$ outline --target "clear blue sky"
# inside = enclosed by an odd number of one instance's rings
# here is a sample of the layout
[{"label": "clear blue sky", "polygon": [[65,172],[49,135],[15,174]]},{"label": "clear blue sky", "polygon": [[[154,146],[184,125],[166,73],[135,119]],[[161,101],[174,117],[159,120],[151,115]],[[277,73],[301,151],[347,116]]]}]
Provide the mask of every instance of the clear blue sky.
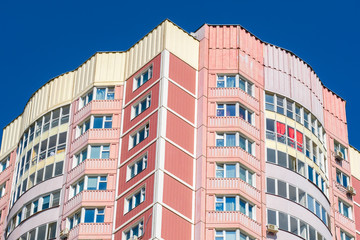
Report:
[{"label": "clear blue sky", "polygon": [[360,2],[355,0],[345,1],[288,1],[257,1],[251,0],[223,1],[142,1],[108,0],[98,1],[86,0],[58,1],[54,0],[24,1],[2,0],[0,4],[0,66],[2,93],[0,104],[0,129],[4,127],[20,114],[29,98],[33,93],[50,79],[65,72],[73,70],[97,51],[117,51],[126,50],[162,21],[168,18],[187,31],[194,31],[204,23],[219,24],[239,24],[263,40],[290,50],[311,65],[324,84],[347,101],[347,114],[350,144],[360,149],[360,138],[356,137],[360,130],[360,126],[357,122],[360,114],[358,110],[360,82],[359,72],[360,58],[359,42],[360,34]]}]

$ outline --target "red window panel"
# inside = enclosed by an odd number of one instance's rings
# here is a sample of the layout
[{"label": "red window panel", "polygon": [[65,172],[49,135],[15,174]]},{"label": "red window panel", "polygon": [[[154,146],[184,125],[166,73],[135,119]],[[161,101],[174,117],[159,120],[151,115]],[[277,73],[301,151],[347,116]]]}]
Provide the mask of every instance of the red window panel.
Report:
[{"label": "red window panel", "polygon": [[297,146],[297,150],[301,152],[303,152],[303,133],[302,133],[299,131],[298,130],[296,134]]}]

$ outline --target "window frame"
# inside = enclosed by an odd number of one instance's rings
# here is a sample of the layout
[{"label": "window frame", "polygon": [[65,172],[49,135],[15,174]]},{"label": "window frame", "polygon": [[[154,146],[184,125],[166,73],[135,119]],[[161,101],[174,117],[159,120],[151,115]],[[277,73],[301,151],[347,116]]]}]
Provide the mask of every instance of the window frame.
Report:
[{"label": "window frame", "polygon": [[[142,186],[131,194],[130,196],[126,197],[125,201],[124,202],[125,205],[124,210],[124,215],[131,211],[137,207],[142,203],[145,201],[146,197],[146,187],[144,186]],[[136,201],[136,197],[139,193],[140,195],[140,199],[137,205]]]},{"label": "window frame", "polygon": [[[151,98],[152,94],[151,92],[149,93],[138,101],[132,105],[131,110],[131,120],[132,120],[138,116],[149,108],[150,108],[151,104]],[[145,106],[145,108],[142,108],[142,104],[146,105]]]},{"label": "window frame", "polygon": [[[128,150],[129,150],[135,147],[141,143],[142,142],[149,137],[150,131],[150,123],[148,122],[146,123],[140,127],[133,133],[129,135],[129,146]],[[140,141],[141,132],[144,131],[144,138]]]},{"label": "window frame", "polygon": [[[127,166],[127,172],[126,181],[128,181],[132,179],[142,172],[147,168],[148,160],[148,152],[147,152],[141,156]],[[142,168],[139,172],[139,164],[141,161]]]},{"label": "window frame", "polygon": [[[134,77],[133,80],[133,85],[132,90],[133,92],[140,88],[142,86],[147,82],[151,80],[153,76],[153,64],[151,64],[148,66]],[[147,73],[147,79],[144,80],[144,77]]]}]

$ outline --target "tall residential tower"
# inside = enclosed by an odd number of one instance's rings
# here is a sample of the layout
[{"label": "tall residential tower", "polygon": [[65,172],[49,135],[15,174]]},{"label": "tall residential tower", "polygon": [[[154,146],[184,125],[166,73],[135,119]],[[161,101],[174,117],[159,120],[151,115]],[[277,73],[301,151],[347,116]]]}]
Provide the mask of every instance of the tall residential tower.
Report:
[{"label": "tall residential tower", "polygon": [[238,25],[204,25],[190,35],[167,19],[127,51],[97,53],[75,70],[52,79],[33,94],[26,105],[22,114],[4,128],[0,154],[0,229],[1,239],[100,239],[217,240],[289,239],[336,240],[360,239],[360,196],[355,193],[360,191],[360,153],[349,145],[344,100],[323,85],[311,67],[291,52],[262,41]]}]

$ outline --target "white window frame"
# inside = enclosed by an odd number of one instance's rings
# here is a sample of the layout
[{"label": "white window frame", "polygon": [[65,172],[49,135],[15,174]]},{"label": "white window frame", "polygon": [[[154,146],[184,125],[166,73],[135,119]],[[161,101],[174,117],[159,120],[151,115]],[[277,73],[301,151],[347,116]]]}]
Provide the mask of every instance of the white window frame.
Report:
[{"label": "white window frame", "polygon": [[[145,190],[145,186],[142,187],[133,193],[132,194],[132,195],[126,198],[124,202],[125,205],[124,210],[124,215],[132,210],[138,206],[143,202],[145,201],[145,194],[146,196]],[[140,193],[140,201],[138,205],[136,205],[136,198],[135,196]],[[130,204],[132,205],[130,210]]]},{"label": "white window frame", "polygon": [[[110,129],[113,127],[109,128],[105,128],[105,123],[107,122],[111,122],[111,126],[112,125],[113,121],[113,115],[91,115],[91,116],[78,125],[77,124],[76,131],[76,138],[77,138],[82,135],[90,129],[94,129],[94,121],[95,117],[102,117],[102,127],[96,129]],[[89,124],[89,128],[87,130],[86,128],[87,124]],[[110,120],[106,118],[111,118]]]},{"label": "white window frame", "polygon": [[[79,110],[84,107],[89,103],[94,100],[114,100],[115,98],[115,86],[97,86],[99,87],[94,87],[86,93],[86,94],[79,98],[79,105],[78,110]],[[105,89],[105,99],[97,99],[97,89]],[[108,95],[109,93],[113,95],[113,97],[109,97]],[[90,95],[91,97],[89,101],[89,99]]]},{"label": "white window frame", "polygon": [[[150,126],[149,122],[139,128],[137,131],[129,136],[129,150],[133,148],[139,144],[143,141],[149,136],[149,132]],[[144,132],[144,138],[141,142],[140,139],[140,134],[143,130]],[[135,140],[135,145],[134,142],[134,138]]]},{"label": "white window frame", "polygon": [[[254,156],[255,156],[254,146],[254,142],[238,132],[217,132],[215,135],[215,146],[218,147],[228,147],[226,141],[226,135],[229,134],[235,134],[235,146],[231,146],[234,147],[239,147],[250,154]],[[240,145],[240,140],[241,138],[245,140],[245,149],[243,149]],[[224,142],[224,146],[217,146],[217,140],[223,140]]]},{"label": "white window frame", "polygon": [[[350,186],[350,177],[346,174],[342,172],[342,171],[337,168],[336,169],[336,179],[337,183],[338,183],[344,187],[347,188],[345,187]],[[345,177],[347,180],[347,186],[344,185],[343,178]],[[340,182],[339,182],[337,177],[338,177],[339,174],[340,176]]]},{"label": "white window frame", "polygon": [[[254,220],[256,220],[256,205],[250,202],[244,198],[238,195],[217,195],[219,196],[215,196],[215,201],[214,208],[216,212],[216,204],[218,203],[222,203],[223,205],[223,210],[221,211],[231,211],[229,210],[224,210],[226,207],[226,198],[235,198],[235,210],[233,211],[240,211],[240,201],[246,202],[245,203],[245,213],[242,212],[242,215],[243,214],[250,218]],[[250,216],[250,207],[252,210],[252,216]],[[218,200],[221,199],[221,201]]]},{"label": "white window frame", "polygon": [[348,212],[349,216],[347,218],[351,219],[352,221],[353,217],[353,210],[352,206],[347,203],[341,199],[339,197],[338,199],[338,203],[339,211],[345,218],[346,216],[344,214],[344,207],[347,207],[348,208]]},{"label": "white window frame", "polygon": [[[139,88],[144,84],[150,80],[153,76],[153,65],[150,65],[144,70],[133,78],[133,91],[134,91]],[[144,77],[147,73],[148,78],[146,79],[144,79]]]},{"label": "white window frame", "polygon": [[227,230],[219,229],[215,229],[214,238],[215,240],[219,238],[222,238],[222,240],[227,240],[226,237],[226,232],[229,231],[235,231],[236,233],[236,239],[240,239],[240,235],[246,236],[246,240],[254,240],[256,239],[250,236],[246,233],[242,231],[239,229],[225,229]]},{"label": "white window frame", "polygon": [[334,148],[335,154],[338,150],[339,151],[343,152],[341,151],[343,148],[344,158],[346,161],[347,159],[347,148],[335,140],[334,141]]},{"label": "white window frame", "polygon": [[[131,120],[135,118],[140,115],[143,111],[147,110],[151,105],[151,93],[148,94],[148,95],[144,97],[140,100],[136,102],[136,103],[132,105],[131,112]],[[142,112],[142,107],[143,103],[145,106],[145,108]]]},{"label": "white window frame", "polygon": [[144,231],[143,226],[144,228],[143,224],[143,220],[140,221],[134,224],[123,232],[123,236],[122,239],[125,240],[127,239],[127,235],[130,234],[130,238],[134,237],[135,236],[133,232],[135,228],[139,228],[138,229],[139,236],[136,237],[138,237],[142,236],[144,234],[143,229]]},{"label": "white window frame", "polygon": [[[235,165],[235,170],[236,178],[240,178],[240,170],[241,168],[245,169],[246,173],[245,171],[246,178],[245,182],[254,187],[256,186],[256,174],[243,165],[239,163],[219,162],[217,162],[215,168],[215,176],[217,176],[217,172],[222,170],[224,178],[227,178],[227,174],[226,167],[228,165]],[[222,169],[221,170],[220,165],[222,165]],[[251,178],[251,181],[248,181],[250,180]],[[218,178],[220,177],[215,177]],[[242,181],[244,181],[243,179]],[[250,183],[251,182],[251,185]]]},{"label": "white window frame", "polygon": [[351,235],[346,232],[344,232],[341,228],[340,232],[341,240],[346,240],[348,236],[351,240],[352,240],[356,239]]},{"label": "white window frame", "polygon": [[[148,158],[148,153],[144,153],[140,158],[138,158],[133,162],[127,166],[127,178],[126,176],[127,181],[128,181],[136,176],[147,168]],[[140,171],[139,172],[138,165],[141,161],[142,166],[142,170]],[[132,172],[134,172],[134,174],[132,177]],[[131,170],[134,169],[133,171]]]},{"label": "white window frame", "polygon": [[[229,117],[239,117],[245,121],[252,125],[254,125],[254,112],[253,112],[238,102],[233,103],[229,102],[224,103],[220,102],[216,104],[216,116],[219,117],[228,117],[226,113],[227,112],[226,109],[227,105],[235,105],[235,115]],[[240,116],[240,108],[244,109],[245,111],[245,116],[243,117]],[[224,111],[224,115],[218,115],[218,110],[222,110]],[[222,105],[222,109],[221,107],[220,105]]]},{"label": "white window frame", "polygon": [[0,172],[2,172],[9,167],[10,160],[10,156],[8,156],[4,158],[0,163]]},{"label": "white window frame", "polygon": [[[221,88],[223,87],[218,87],[218,83],[220,82],[224,82],[224,88],[228,88],[227,83],[227,78],[230,77],[235,77],[235,88],[239,88],[241,89],[249,95],[252,96],[254,96],[254,83],[251,82],[247,79],[239,74],[217,74],[216,86],[217,88]],[[244,82],[244,88],[243,90],[240,86],[240,81]],[[222,78],[224,79],[219,79]]]}]

